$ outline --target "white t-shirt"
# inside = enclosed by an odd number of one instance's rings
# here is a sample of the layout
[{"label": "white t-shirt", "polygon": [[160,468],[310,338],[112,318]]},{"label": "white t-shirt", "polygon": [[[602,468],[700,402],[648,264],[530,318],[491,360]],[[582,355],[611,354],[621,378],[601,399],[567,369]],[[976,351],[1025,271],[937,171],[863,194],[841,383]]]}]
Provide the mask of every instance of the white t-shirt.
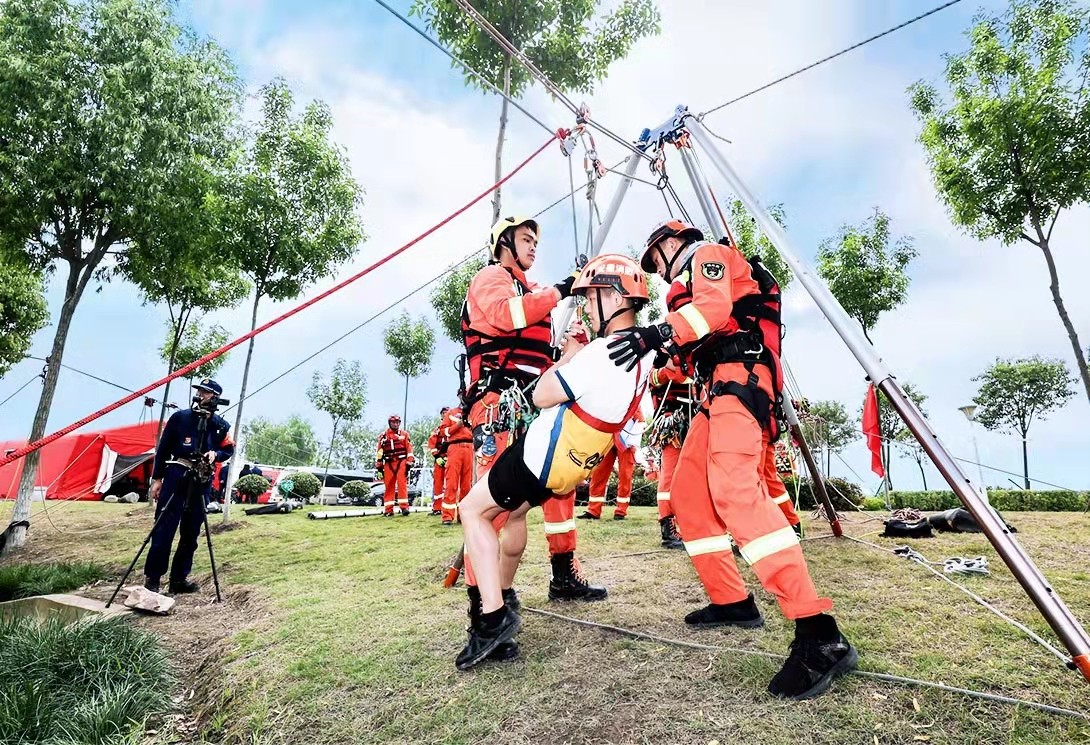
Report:
[{"label": "white t-shirt", "polygon": [[545,487],[558,494],[568,493],[589,474],[614,444],[614,431],[602,431],[602,424],[615,426],[630,419],[634,399],[643,397],[655,353],[649,353],[630,371],[610,360],[607,345],[615,336],[594,340],[557,371],[558,379],[569,397],[569,401],[543,410],[527,429],[524,445],[524,462]]}]

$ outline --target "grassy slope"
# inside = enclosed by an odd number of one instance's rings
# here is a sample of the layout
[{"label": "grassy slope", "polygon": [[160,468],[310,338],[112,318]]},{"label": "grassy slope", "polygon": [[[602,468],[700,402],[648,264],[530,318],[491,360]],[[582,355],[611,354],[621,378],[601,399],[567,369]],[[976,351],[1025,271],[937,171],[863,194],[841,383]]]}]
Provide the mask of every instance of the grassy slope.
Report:
[{"label": "grassy slope", "polygon": [[[790,704],[771,701],[763,689],[778,663],[750,656],[707,653],[623,638],[526,613],[519,662],[458,675],[451,662],[464,640],[464,592],[443,590],[437,581],[461,537],[427,516],[312,521],[296,515],[244,518],[246,527],[215,538],[228,583],[255,585],[272,615],[236,633],[225,672],[223,703],[205,736],[239,742],[493,742],[772,743],[1045,743],[1090,742],[1090,724],[1028,710],[854,678],[839,682],[831,693],[813,702]],[[805,545],[817,584],[834,598],[842,626],[860,649],[864,668],[1022,697],[1078,710],[1090,710],[1087,686],[1044,651],[950,586],[909,562],[857,544],[816,541]],[[784,653],[791,634],[769,595],[757,592],[768,623],[763,631],[687,631],[679,617],[704,600],[683,552],[612,558],[616,554],[658,548],[653,510],[639,507],[627,523],[580,524],[580,552],[589,578],[607,583],[612,597],[605,603],[557,608],[545,600],[548,569],[543,537],[535,530],[519,582],[524,604],[700,643]],[[1079,618],[1090,624],[1090,515],[1014,514],[1020,539]],[[962,580],[995,605],[1051,640],[1051,634],[982,536],[960,535],[912,543],[931,559],[982,554],[992,561],[993,575]],[[151,521],[140,511],[124,526],[87,534],[57,534],[39,520],[32,541],[31,558],[88,558],[125,565]],[[56,524],[66,531],[117,521],[129,507],[114,505],[79,505],[56,510]],[[872,522],[848,526],[854,535],[881,527]],[[207,570],[207,557],[198,552],[197,572]]]}]

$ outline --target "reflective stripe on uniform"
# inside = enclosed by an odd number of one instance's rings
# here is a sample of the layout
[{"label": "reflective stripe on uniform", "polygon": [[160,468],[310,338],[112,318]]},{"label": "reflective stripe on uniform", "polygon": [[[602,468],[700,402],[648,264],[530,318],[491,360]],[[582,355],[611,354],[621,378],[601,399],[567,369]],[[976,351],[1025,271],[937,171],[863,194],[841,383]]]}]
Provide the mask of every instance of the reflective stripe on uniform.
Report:
[{"label": "reflective stripe on uniform", "polygon": [[607,498],[603,496],[598,497],[592,496],[588,498],[590,503],[605,503]]},{"label": "reflective stripe on uniform", "polygon": [[527,327],[527,323],[525,313],[522,296],[516,296],[508,299],[508,303],[512,322],[512,329],[517,330]]},{"label": "reflective stripe on uniform", "polygon": [[678,312],[689,324],[692,328],[695,335],[698,339],[707,335],[710,331],[710,327],[702,314],[692,303],[679,307]]},{"label": "reflective stripe on uniform", "polygon": [[553,535],[566,533],[576,530],[576,524],[574,518],[573,518],[566,521],[553,523],[549,522],[543,523],[544,531],[547,535]]},{"label": "reflective stripe on uniform", "polygon": [[786,493],[777,497],[773,497],[772,500],[775,504],[782,504],[790,500],[790,496]]},{"label": "reflective stripe on uniform", "polygon": [[665,501],[669,501],[670,499],[671,492],[667,491],[668,492],[658,492],[656,495],[656,501],[659,502]]},{"label": "reflective stripe on uniform", "polygon": [[773,554],[799,544],[798,537],[791,527],[785,527],[755,539],[739,548],[743,557],[751,565]]},{"label": "reflective stripe on uniform", "polygon": [[452,510],[457,507],[457,503],[452,503],[442,502],[441,505],[442,509],[448,510]]},{"label": "reflective stripe on uniform", "polygon": [[729,535],[725,535],[707,537],[690,541],[683,541],[686,551],[690,556],[694,556],[723,551],[731,551],[732,543],[731,539]]},{"label": "reflective stripe on uniform", "polygon": [[616,500],[618,504],[625,504],[630,502],[630,497],[617,497],[617,500]]}]

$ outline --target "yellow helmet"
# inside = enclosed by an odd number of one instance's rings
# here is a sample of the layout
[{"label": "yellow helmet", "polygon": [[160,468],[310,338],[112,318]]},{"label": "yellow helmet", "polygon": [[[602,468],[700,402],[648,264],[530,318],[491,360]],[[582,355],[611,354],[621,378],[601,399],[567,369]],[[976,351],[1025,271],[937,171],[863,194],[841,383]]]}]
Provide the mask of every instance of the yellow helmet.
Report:
[{"label": "yellow helmet", "polygon": [[538,223],[535,219],[528,217],[513,216],[515,217],[504,217],[497,221],[492,227],[490,237],[491,254],[493,258],[498,259],[501,246],[501,239],[508,230],[524,226],[529,227],[534,233],[537,240],[540,241],[540,227]]}]

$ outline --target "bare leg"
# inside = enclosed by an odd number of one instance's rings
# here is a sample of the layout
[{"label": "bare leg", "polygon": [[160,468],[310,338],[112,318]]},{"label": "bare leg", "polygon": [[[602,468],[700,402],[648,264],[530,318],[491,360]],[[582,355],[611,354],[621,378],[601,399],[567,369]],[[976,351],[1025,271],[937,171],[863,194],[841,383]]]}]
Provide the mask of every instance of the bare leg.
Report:
[{"label": "bare leg", "polygon": [[507,589],[512,586],[516,572],[519,566],[527,544],[527,532],[526,515],[530,508],[529,504],[524,504],[512,513],[504,528],[503,537],[500,547],[500,575],[503,589]]},{"label": "bare leg", "polygon": [[[482,479],[475,483],[459,506],[467,554],[471,557],[476,583],[481,593],[483,612],[488,613],[499,609],[502,605],[501,581],[498,534],[491,521],[505,510],[496,503],[490,492],[487,479]],[[524,517],[528,505],[524,505],[520,509]],[[525,543],[525,526],[523,525],[523,543]]]}]

